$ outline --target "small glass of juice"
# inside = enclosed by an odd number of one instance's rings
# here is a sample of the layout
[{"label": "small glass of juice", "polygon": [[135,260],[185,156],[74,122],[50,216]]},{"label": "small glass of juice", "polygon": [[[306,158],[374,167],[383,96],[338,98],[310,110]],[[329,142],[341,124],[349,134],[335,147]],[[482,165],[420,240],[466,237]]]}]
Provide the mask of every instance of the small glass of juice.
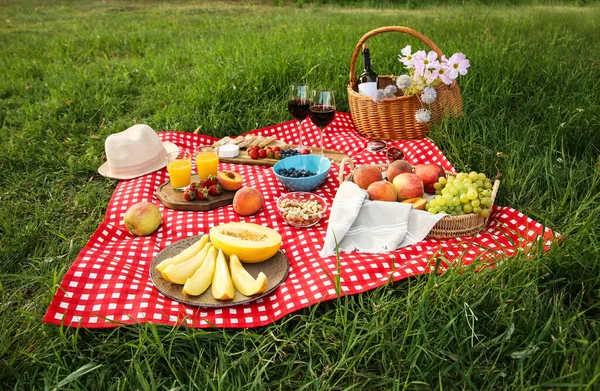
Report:
[{"label": "small glass of juice", "polygon": [[173,189],[179,191],[183,191],[191,182],[191,171],[192,167],[191,152],[178,151],[176,152],[172,152],[167,155],[167,169]]},{"label": "small glass of juice", "polygon": [[202,179],[206,179],[209,175],[216,176],[218,171],[218,165],[219,161],[218,154],[218,148],[211,146],[200,146],[195,148],[195,157],[198,176]]}]

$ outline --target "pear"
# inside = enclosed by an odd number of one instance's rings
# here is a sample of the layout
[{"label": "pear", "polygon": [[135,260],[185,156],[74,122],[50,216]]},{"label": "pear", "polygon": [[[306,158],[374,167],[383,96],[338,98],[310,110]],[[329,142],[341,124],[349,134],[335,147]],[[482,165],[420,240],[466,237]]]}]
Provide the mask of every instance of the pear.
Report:
[{"label": "pear", "polygon": [[215,271],[212,283],[212,294],[215,299],[220,300],[226,300],[233,299],[235,295],[235,290],[223,251],[220,248],[217,258]]},{"label": "pear", "polygon": [[209,250],[213,246],[207,242],[201,251],[184,262],[174,265],[169,265],[161,272],[164,279],[170,282],[178,284],[184,284],[198,269],[202,264]]},{"label": "pear", "polygon": [[267,287],[267,276],[261,271],[256,279],[254,279],[243,266],[236,255],[230,255],[230,268],[232,280],[235,287],[239,292],[246,296],[249,296],[266,291]]},{"label": "pear", "polygon": [[203,263],[197,271],[186,282],[183,288],[183,293],[192,296],[198,296],[205,292],[211,284],[213,280],[213,276],[215,272],[216,260],[216,250],[213,245],[209,250],[207,255]]},{"label": "pear", "polygon": [[206,234],[193,244],[176,255],[170,258],[164,260],[156,266],[156,270],[162,272],[167,266],[171,265],[175,265],[186,261],[196,254],[201,251],[206,244],[208,240],[208,235]]}]

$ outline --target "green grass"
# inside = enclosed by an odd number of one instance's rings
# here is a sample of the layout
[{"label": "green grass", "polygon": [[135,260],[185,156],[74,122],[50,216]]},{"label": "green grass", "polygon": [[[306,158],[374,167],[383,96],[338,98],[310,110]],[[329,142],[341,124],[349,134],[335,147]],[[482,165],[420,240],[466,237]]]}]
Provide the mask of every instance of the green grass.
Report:
[{"label": "green grass", "polygon": [[[0,239],[0,388],[33,389],[305,389],[481,389],[516,390],[597,389],[600,378],[600,265],[599,261],[600,171],[600,10],[599,6],[532,5],[483,7],[476,4],[380,9],[240,2],[215,3],[107,2],[10,3],[0,6]],[[545,254],[514,258],[494,269],[475,272],[475,267],[412,279],[296,312],[267,327],[247,330],[201,330],[143,325],[96,331],[65,329],[40,322],[64,273],[100,222],[116,184],[96,174],[103,160],[103,138],[134,123],[145,122],[157,130],[193,131],[200,125],[203,133],[218,136],[236,134],[289,119],[285,106],[285,90],[293,80],[308,79],[312,84],[335,88],[340,110],[348,111],[346,91],[351,51],[363,33],[384,25],[406,25],[424,33],[448,53],[463,51],[471,60],[470,73],[460,81],[464,99],[464,117],[440,124],[430,135],[458,170],[503,171],[503,181],[497,203],[518,209],[564,235],[563,243]],[[374,66],[381,74],[399,73],[396,55],[403,46],[419,42],[397,34],[385,34],[370,39]]]}]

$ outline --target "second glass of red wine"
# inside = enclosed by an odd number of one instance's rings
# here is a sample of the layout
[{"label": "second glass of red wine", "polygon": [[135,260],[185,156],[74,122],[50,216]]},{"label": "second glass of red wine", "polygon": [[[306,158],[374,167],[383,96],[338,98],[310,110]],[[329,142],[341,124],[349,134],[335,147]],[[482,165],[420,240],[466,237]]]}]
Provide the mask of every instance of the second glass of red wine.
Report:
[{"label": "second glass of red wine", "polygon": [[297,149],[300,150],[307,148],[303,144],[303,138],[302,123],[309,113],[310,101],[310,91],[308,85],[302,84],[293,84],[290,91],[288,103],[288,111],[299,123],[298,129],[299,135],[299,141]]},{"label": "second glass of red wine", "polygon": [[316,89],[312,91],[311,98],[312,102],[308,112],[311,120],[321,131],[321,140],[320,144],[321,150],[320,155],[324,157],[324,132],[326,127],[331,123],[334,118],[336,108],[334,94],[332,90],[322,89]]}]

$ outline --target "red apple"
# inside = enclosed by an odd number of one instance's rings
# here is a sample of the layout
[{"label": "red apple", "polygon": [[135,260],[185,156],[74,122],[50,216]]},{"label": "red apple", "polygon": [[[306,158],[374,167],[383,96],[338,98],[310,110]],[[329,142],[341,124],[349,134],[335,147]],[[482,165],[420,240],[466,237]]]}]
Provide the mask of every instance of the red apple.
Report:
[{"label": "red apple", "polygon": [[398,198],[397,196],[398,201],[402,201],[406,199],[417,197],[422,197],[424,193],[423,183],[420,177],[412,173],[403,173],[396,176],[392,182],[397,191]]},{"label": "red apple", "polygon": [[437,179],[445,175],[445,171],[442,166],[435,164],[420,164],[414,168],[414,174],[420,177],[423,182],[425,192],[430,193],[435,193],[435,188],[432,186],[439,180]]},{"label": "red apple", "polygon": [[391,163],[388,167],[386,171],[386,177],[388,181],[392,182],[395,177],[399,174],[404,173],[408,173],[412,172],[412,166],[405,160],[396,160]]}]

